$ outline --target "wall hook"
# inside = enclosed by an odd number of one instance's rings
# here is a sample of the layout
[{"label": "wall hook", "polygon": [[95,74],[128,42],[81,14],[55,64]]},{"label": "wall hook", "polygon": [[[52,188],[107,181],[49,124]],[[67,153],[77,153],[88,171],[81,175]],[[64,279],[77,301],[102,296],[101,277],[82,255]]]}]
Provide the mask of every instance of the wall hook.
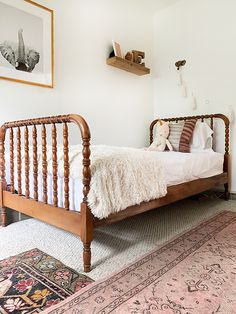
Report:
[{"label": "wall hook", "polygon": [[175,65],[177,68],[177,70],[181,69],[179,68],[185,65],[186,64],[186,60],[180,60],[176,62]]}]

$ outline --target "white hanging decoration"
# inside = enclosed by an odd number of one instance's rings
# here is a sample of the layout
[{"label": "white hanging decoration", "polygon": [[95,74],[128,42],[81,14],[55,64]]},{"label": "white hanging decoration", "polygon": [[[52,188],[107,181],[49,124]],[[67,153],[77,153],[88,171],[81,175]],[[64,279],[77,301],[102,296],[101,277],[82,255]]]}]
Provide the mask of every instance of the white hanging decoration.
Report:
[{"label": "white hanging decoration", "polygon": [[197,108],[197,101],[195,96],[193,92],[191,95],[191,108],[194,110],[198,109]]},{"label": "white hanging decoration", "polygon": [[180,60],[176,62],[175,65],[177,69],[178,75],[178,86],[180,89],[181,96],[184,98],[187,98],[187,88],[186,83],[183,78],[182,69],[182,67],[186,64],[186,60]]},{"label": "white hanging decoration", "polygon": [[187,86],[184,84],[182,84],[181,92],[181,96],[184,98],[187,98]]},{"label": "white hanging decoration", "polygon": [[178,86],[182,86],[183,84],[183,79],[182,74],[180,69],[178,72]]}]

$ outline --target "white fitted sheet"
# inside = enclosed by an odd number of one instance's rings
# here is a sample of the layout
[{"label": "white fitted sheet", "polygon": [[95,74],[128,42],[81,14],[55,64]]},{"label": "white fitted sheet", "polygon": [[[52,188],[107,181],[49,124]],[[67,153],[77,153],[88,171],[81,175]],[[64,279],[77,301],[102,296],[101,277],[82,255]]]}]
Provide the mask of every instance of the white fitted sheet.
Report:
[{"label": "white fitted sheet", "polygon": [[[171,186],[201,178],[205,178],[217,175],[223,172],[223,161],[224,157],[223,154],[214,152],[184,153],[166,151],[168,152],[156,152],[157,156],[162,162],[165,169],[166,175],[167,186]],[[69,185],[70,195],[69,193],[70,209],[73,210],[80,211],[80,206],[83,196],[82,191],[83,187],[81,179],[77,178],[70,178]],[[64,185],[63,178],[58,177],[58,206],[63,207],[63,202],[64,193],[63,195]],[[52,204],[53,202],[52,177],[50,173],[47,180],[48,186],[48,203]],[[39,201],[42,201],[43,197],[42,186],[42,176],[39,172],[38,179],[38,185]],[[32,199],[34,194],[33,183],[33,175],[30,171],[30,196]],[[22,195],[25,191],[24,176],[24,169],[22,169]],[[9,184],[9,169],[7,164],[7,181]],[[17,182],[15,182],[15,189],[17,189]],[[15,172],[15,178],[17,177]]]}]

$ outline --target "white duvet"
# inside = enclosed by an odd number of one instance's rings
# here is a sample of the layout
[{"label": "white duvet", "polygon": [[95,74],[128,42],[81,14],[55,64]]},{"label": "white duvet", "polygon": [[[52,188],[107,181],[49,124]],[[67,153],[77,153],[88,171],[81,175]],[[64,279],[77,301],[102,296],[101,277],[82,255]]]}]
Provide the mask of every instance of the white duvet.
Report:
[{"label": "white duvet", "polygon": [[187,182],[201,178],[205,178],[217,175],[223,173],[223,167],[224,155],[210,150],[209,151],[205,150],[205,151],[193,153],[169,152],[170,151],[161,152],[157,152],[157,158],[163,163],[167,185],[168,186],[176,185],[182,183]]}]

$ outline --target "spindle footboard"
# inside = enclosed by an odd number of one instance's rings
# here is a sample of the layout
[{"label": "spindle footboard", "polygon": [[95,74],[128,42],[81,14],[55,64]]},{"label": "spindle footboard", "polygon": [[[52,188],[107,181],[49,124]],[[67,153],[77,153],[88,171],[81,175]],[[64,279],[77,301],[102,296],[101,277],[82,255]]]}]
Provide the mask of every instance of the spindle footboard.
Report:
[{"label": "spindle footboard", "polygon": [[[6,208],[10,208],[53,225],[80,236],[83,243],[84,272],[90,271],[91,252],[90,245],[93,238],[93,217],[87,203],[87,196],[89,192],[91,175],[90,172],[90,130],[85,120],[80,115],[64,115],[59,116],[18,121],[6,123],[0,128],[0,195],[1,217],[2,226],[6,226],[7,222],[6,212]],[[83,148],[82,152],[83,158],[83,199],[80,212],[70,211],[69,196],[69,157],[68,124],[73,122],[79,127],[81,135]],[[63,124],[63,142],[64,164],[64,207],[58,207],[58,189],[57,178],[58,174],[57,151],[57,124]],[[52,170],[53,204],[48,204],[47,167],[47,135],[46,126],[51,125],[52,165]],[[41,134],[42,166],[43,201],[38,201],[38,140]],[[7,132],[9,135],[10,173],[10,186],[7,186],[5,168],[5,145]],[[29,139],[30,135],[32,140],[33,158],[33,169],[30,169],[29,154]],[[33,171],[34,198],[30,198],[30,187],[29,172]],[[25,192],[23,196],[22,191],[22,151],[24,154],[24,164]],[[15,189],[14,167],[17,166],[17,189]],[[41,131],[38,135],[38,127],[41,127]],[[22,136],[24,141],[22,150]],[[13,161],[16,156],[16,165]]]},{"label": "spindle footboard", "polygon": [[[153,200],[129,207],[115,214],[111,214],[108,218],[100,220],[93,216],[89,207],[87,198],[90,188],[91,175],[90,168],[90,132],[88,124],[81,116],[72,114],[52,117],[31,119],[5,123],[0,129],[0,191],[1,225],[5,227],[7,223],[6,208],[10,208],[17,211],[73,233],[79,236],[83,244],[83,263],[85,272],[89,272],[91,265],[91,251],[90,246],[93,239],[94,228],[121,220],[152,209],[160,207],[190,196],[210,189],[222,184],[225,189],[225,199],[229,198],[229,172],[228,168],[229,160],[229,121],[227,117],[221,114],[205,115],[165,119],[165,121],[176,121],[192,119],[210,120],[210,125],[213,129],[214,118],[223,120],[225,128],[224,136],[225,140],[224,167],[223,173],[212,177],[192,181],[168,187],[166,196]],[[82,164],[83,200],[80,206],[80,212],[70,211],[69,186],[70,167],[69,154],[69,124],[74,124],[78,126],[81,134],[78,140],[82,140]],[[58,205],[58,139],[58,125],[63,127],[62,138],[63,145],[64,193],[63,207]],[[52,191],[52,201],[49,205],[48,196],[48,138],[51,139]],[[6,146],[8,146],[9,158],[9,182],[6,182],[6,165],[5,154]],[[42,200],[39,200],[39,189],[38,178],[39,166],[42,172]],[[153,140],[153,129],[158,120],[152,122],[150,126],[150,144]],[[30,194],[30,184],[33,184],[33,198]],[[38,153],[39,149],[42,157],[39,165]],[[29,178],[31,172],[33,176],[33,183]],[[24,192],[23,187],[23,176],[24,178]],[[33,154],[30,156],[30,149]],[[33,159],[30,165],[30,158]]]}]

